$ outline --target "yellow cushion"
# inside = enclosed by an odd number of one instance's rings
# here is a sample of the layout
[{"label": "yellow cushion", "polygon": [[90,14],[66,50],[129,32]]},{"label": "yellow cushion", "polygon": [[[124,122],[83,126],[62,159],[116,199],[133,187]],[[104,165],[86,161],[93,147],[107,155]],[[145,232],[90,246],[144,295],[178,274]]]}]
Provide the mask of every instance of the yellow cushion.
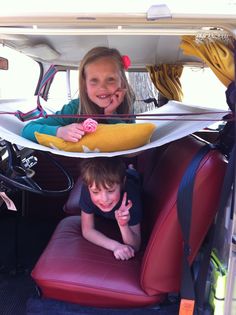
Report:
[{"label": "yellow cushion", "polygon": [[111,152],[127,150],[136,148],[142,146],[146,144],[150,141],[151,136],[154,131],[156,126],[151,123],[135,123],[133,124],[99,124],[95,132],[86,134],[81,140],[75,143],[63,140],[55,136],[48,135],[35,132],[35,136],[38,142],[43,145],[60,150],[72,152]]}]

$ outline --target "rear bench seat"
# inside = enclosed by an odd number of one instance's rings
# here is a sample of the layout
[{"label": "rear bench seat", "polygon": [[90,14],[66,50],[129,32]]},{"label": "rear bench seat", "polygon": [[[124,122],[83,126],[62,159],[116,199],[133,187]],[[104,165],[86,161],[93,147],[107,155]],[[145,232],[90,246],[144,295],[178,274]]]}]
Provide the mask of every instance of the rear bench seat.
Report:
[{"label": "rear bench seat", "polygon": [[[182,252],[182,239],[177,216],[176,203],[178,187],[184,172],[191,160],[197,152],[205,143],[191,135],[162,147],[149,150],[138,155],[136,159],[136,166],[142,175],[143,183],[144,220],[142,225],[143,231],[143,245],[142,249],[135,258],[128,261],[119,261],[114,258],[112,253],[85,240],[81,234],[79,214],[68,216],[60,222],[46,248],[32,271],[32,277],[41,291],[43,297],[66,301],[83,305],[106,307],[140,307],[162,302],[167,292],[178,292],[180,287]],[[216,212],[223,179],[227,163],[223,155],[218,150],[211,150],[201,163],[197,175],[194,189],[193,204],[193,211],[190,242],[192,250],[190,259],[192,263],[212,222]],[[66,210],[79,213],[76,198],[78,198],[77,185],[71,194]],[[99,225],[109,235],[116,237],[117,227],[103,220]]]}]

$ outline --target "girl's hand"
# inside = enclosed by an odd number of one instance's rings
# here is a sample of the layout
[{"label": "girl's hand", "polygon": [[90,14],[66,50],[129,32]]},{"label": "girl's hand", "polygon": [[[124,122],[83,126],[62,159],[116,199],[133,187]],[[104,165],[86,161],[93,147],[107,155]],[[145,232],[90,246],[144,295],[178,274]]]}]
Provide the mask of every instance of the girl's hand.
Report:
[{"label": "girl's hand", "polygon": [[133,257],[134,257],[135,253],[133,248],[131,246],[123,244],[119,244],[113,251],[113,253],[116,259],[123,260],[127,260]]},{"label": "girl's hand", "polygon": [[107,115],[113,114],[119,106],[122,103],[127,90],[126,89],[118,88],[115,93],[111,96],[110,104],[104,109],[104,114]]},{"label": "girl's hand", "polygon": [[115,217],[117,221],[119,226],[123,226],[128,225],[128,223],[130,219],[130,215],[129,210],[132,206],[132,202],[131,200],[127,200],[127,194],[125,191],[121,205],[119,209],[115,211]]},{"label": "girl's hand", "polygon": [[85,133],[82,124],[78,123],[73,123],[71,124],[66,126],[60,127],[57,130],[56,136],[66,141],[74,142],[78,142],[84,135]]}]

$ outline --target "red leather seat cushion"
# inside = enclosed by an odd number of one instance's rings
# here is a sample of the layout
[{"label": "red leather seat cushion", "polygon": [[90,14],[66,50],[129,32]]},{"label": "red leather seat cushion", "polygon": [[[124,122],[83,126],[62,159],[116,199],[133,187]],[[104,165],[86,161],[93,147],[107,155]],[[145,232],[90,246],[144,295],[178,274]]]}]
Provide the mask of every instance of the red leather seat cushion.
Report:
[{"label": "red leather seat cushion", "polygon": [[[163,294],[156,294],[153,296],[149,296],[144,292],[140,286],[140,268],[142,257],[141,251],[135,258],[128,261],[120,261],[115,259],[112,252],[92,244],[84,239],[81,235],[79,216],[71,216],[62,220],[58,226],[52,238],[37,264],[32,272],[32,276],[42,291],[44,297],[50,298],[94,306],[109,307],[132,307],[143,306],[162,301],[164,297]],[[109,223],[106,228],[108,232],[114,227]]]}]

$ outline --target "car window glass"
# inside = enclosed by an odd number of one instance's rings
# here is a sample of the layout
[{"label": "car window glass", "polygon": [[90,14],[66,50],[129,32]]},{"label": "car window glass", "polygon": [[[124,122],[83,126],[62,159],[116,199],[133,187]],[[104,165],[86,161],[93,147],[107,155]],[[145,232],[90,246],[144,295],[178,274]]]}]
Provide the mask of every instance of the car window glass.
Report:
[{"label": "car window glass", "polygon": [[155,98],[158,99],[158,91],[155,87],[151,80],[148,72],[128,72],[127,74],[128,80],[135,94],[135,98],[136,100],[134,106],[135,113],[140,113],[151,110],[155,108],[155,106],[154,102],[147,103],[143,101],[151,98]]},{"label": "car window glass", "polygon": [[[214,74],[210,68],[204,68],[185,66],[180,79],[184,96],[183,97],[183,102],[189,105],[195,105],[205,107],[224,109],[228,108],[225,97],[225,87]],[[55,76],[51,85],[48,98],[51,105],[52,102],[53,109],[57,110],[61,108],[61,104],[78,97],[78,70],[69,70],[70,72],[69,76],[70,88],[69,90],[67,86],[68,82],[67,73],[66,71],[58,71]],[[151,80],[148,72],[143,72],[134,71],[130,72],[127,72],[127,78],[134,91],[136,100],[134,105],[135,113],[139,113],[154,109],[155,106],[154,102],[149,103],[143,102],[149,98],[153,98],[158,99],[158,92]]]},{"label": "car window glass", "polygon": [[38,63],[29,57],[23,54],[8,47],[4,46],[0,46],[0,56],[8,59],[9,63],[9,70],[0,70],[0,83],[1,81],[0,90],[0,99],[12,99],[29,98],[33,97],[36,89],[40,73],[40,68]]},{"label": "car window glass", "polygon": [[180,79],[182,87],[184,93],[183,102],[189,105],[195,105],[199,106],[215,108],[224,109],[228,109],[228,104],[227,106],[225,94],[226,88],[215,75],[210,68],[205,68],[193,67],[185,66],[182,74]]},{"label": "car window glass", "polygon": [[78,97],[78,70],[68,70],[69,72],[69,82],[70,88],[69,90],[68,83],[68,75],[66,71],[58,71],[55,75],[49,90],[48,99],[51,100],[59,99],[67,101]]},{"label": "car window glass", "polygon": [[[68,87],[68,80],[66,71],[59,71],[55,74],[54,78],[50,87],[48,98],[49,101],[54,110],[60,109],[60,105],[59,100],[62,102],[66,102],[70,100],[78,97],[78,70],[69,70],[70,84],[70,90]],[[154,103],[145,103],[143,100],[150,98],[158,98],[158,92],[152,82],[147,72],[131,72],[127,74],[128,80],[134,91],[136,100],[134,105],[135,113],[143,112],[150,110],[154,108]],[[58,103],[53,102],[58,99]]]}]

